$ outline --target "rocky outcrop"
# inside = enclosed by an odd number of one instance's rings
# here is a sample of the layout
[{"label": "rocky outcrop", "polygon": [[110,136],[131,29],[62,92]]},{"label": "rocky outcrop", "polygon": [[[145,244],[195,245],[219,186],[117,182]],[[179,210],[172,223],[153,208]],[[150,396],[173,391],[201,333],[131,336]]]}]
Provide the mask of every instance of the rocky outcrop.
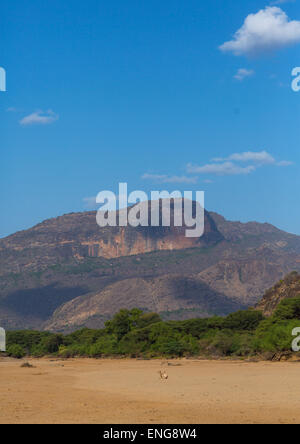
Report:
[{"label": "rocky outcrop", "polygon": [[[0,240],[0,275],[11,272],[16,273],[27,271],[37,271],[48,266],[69,261],[79,261],[91,257],[114,258],[148,253],[153,251],[166,250],[178,250],[196,247],[200,248],[214,245],[223,240],[223,236],[218,230],[214,221],[208,212],[205,212],[205,230],[202,237],[185,237],[186,226],[178,227],[173,224],[169,227],[160,226],[156,227],[108,227],[100,228],[96,222],[96,212],[86,212],[84,213],[74,213],[47,220],[28,230],[19,232]],[[173,221],[173,212],[171,212],[171,221]]]},{"label": "rocky outcrop", "polygon": [[256,309],[262,311],[265,316],[271,316],[274,312],[279,303],[284,299],[291,298],[300,297],[300,274],[296,272],[291,272],[293,273],[288,274],[285,278],[281,280],[272,287],[267,290],[264,295],[260,302],[256,305]]}]

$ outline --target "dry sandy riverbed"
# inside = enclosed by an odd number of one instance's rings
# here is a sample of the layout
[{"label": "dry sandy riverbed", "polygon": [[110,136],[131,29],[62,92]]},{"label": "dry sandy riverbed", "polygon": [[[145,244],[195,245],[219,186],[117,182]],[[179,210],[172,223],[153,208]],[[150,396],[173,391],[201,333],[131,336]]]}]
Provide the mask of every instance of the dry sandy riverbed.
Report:
[{"label": "dry sandy riverbed", "polygon": [[22,368],[21,365],[25,360],[0,359],[1,394],[0,401],[0,423],[146,423],[150,424],[161,423],[300,423],[300,363],[286,362],[274,363],[264,362],[254,363],[244,362],[183,360],[169,361],[172,365],[166,367],[169,378],[165,381],[160,380],[159,373],[162,361],[73,359],[69,360],[35,359],[28,360],[35,368]]}]

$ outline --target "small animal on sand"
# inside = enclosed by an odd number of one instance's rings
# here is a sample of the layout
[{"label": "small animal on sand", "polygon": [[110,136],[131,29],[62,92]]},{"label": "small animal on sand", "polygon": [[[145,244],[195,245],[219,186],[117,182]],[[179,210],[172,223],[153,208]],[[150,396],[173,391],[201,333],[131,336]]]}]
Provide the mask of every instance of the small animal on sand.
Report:
[{"label": "small animal on sand", "polygon": [[164,369],[159,371],[160,377],[162,380],[166,380],[168,379],[168,375],[166,370]]}]

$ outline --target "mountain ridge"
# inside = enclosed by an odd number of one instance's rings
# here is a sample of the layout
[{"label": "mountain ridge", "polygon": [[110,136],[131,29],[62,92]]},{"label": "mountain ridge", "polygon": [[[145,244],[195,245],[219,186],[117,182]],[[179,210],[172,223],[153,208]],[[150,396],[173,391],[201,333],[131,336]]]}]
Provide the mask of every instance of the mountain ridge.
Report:
[{"label": "mountain ridge", "polygon": [[300,237],[280,230],[269,224],[232,222],[217,213],[205,211],[205,231],[202,238],[187,239],[184,235],[185,227],[112,227],[100,228],[96,223],[96,212],[72,213],[47,220],[27,230],[21,231],[0,240],[0,325],[8,329],[21,328],[42,328],[60,331],[71,330],[84,325],[102,326],[104,321],[121,308],[130,308],[134,306],[172,316],[192,317],[195,312],[205,315],[222,314],[256,304],[267,288],[291,271],[300,269]]}]

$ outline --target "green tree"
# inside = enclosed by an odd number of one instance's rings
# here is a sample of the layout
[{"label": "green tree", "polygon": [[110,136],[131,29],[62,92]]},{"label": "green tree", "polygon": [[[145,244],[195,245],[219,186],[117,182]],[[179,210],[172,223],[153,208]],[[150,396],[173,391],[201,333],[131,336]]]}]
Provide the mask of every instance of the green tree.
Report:
[{"label": "green tree", "polygon": [[299,320],[294,319],[288,320],[281,320],[270,318],[260,324],[255,333],[253,344],[254,344],[254,351],[258,352],[269,351],[275,352],[278,351],[284,351],[291,350],[291,345],[294,338],[292,335],[292,331],[295,327],[299,327]]},{"label": "green tree", "polygon": [[260,311],[252,310],[245,310],[243,311],[238,311],[234,313],[228,315],[223,321],[223,328],[227,329],[238,330],[255,330],[258,326],[263,319],[264,321],[264,317]]},{"label": "green tree", "polygon": [[160,317],[154,313],[143,313],[143,311],[137,308],[130,309],[132,310],[124,309],[120,310],[111,320],[106,322],[105,325],[107,333],[116,335],[118,340],[119,340],[131,331],[137,328],[142,328],[153,323],[161,321]]}]

